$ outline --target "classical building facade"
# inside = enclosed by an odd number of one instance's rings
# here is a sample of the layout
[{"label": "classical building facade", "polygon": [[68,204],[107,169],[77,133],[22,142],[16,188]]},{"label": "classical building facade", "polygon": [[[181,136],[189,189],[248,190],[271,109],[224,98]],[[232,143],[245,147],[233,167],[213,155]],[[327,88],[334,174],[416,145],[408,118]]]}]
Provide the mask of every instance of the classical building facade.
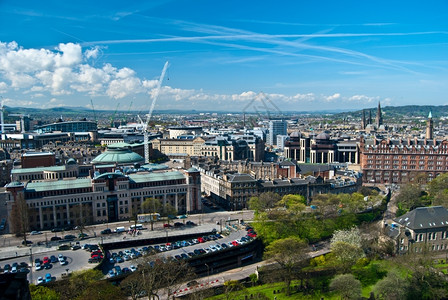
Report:
[{"label": "classical building facade", "polygon": [[197,137],[193,139],[180,139],[176,138],[164,139],[155,139],[151,141],[153,149],[161,152],[162,153],[167,155],[172,154],[186,154],[190,156],[201,156],[201,149],[205,141],[202,137]]},{"label": "classical building facade", "polygon": [[[133,212],[139,211],[141,205],[146,198],[150,197],[158,199],[165,205],[169,203],[180,213],[196,212],[201,210],[201,179],[199,171],[193,168],[183,171],[168,171],[164,170],[149,172],[142,172],[137,169],[133,169],[134,163],[142,161],[142,157],[128,149],[112,149],[102,154],[103,159],[98,160],[94,166],[90,165],[87,177],[77,177],[81,173],[87,173],[81,169],[88,167],[83,165],[78,166],[75,160],[70,160],[67,165],[41,168],[15,169],[12,173],[14,181],[6,185],[6,203],[10,217],[14,206],[19,198],[25,199],[29,210],[30,229],[48,229],[56,227],[74,226],[82,222],[86,225],[105,222],[113,222],[123,220],[129,220]],[[100,162],[113,163],[105,165]]]},{"label": "classical building facade", "polygon": [[342,163],[347,162],[355,164],[359,164],[359,148],[358,141],[352,140],[348,136],[344,136],[337,139],[331,139],[330,135],[324,132],[314,135],[307,136],[299,132],[292,132],[289,140],[285,142],[284,151],[286,157],[295,160],[299,163],[303,163],[322,164],[338,162]]}]

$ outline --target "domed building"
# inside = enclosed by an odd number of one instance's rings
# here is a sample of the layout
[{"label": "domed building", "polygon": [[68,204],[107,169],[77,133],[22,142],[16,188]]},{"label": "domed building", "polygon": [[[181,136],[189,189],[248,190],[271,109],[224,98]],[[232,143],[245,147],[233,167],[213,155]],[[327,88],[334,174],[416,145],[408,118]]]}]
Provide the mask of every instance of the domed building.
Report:
[{"label": "domed building", "polygon": [[108,148],[105,152],[99,155],[94,159],[92,160],[92,164],[97,165],[109,165],[111,164],[119,166],[128,165],[132,165],[138,163],[144,163],[145,159],[140,155],[134,152],[127,148]]}]

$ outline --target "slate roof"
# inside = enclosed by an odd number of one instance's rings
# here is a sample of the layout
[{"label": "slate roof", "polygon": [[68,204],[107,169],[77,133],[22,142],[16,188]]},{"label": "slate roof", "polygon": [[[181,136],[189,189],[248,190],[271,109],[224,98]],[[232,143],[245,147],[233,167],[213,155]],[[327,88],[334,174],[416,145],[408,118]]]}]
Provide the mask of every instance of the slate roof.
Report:
[{"label": "slate roof", "polygon": [[87,188],[91,187],[91,180],[82,178],[83,179],[61,180],[49,181],[35,182],[31,182],[26,185],[26,192],[40,192],[52,190],[61,190],[81,188]]},{"label": "slate roof", "polygon": [[436,206],[432,207],[423,207],[417,208],[393,220],[396,222],[413,230],[426,229],[436,228],[441,227],[448,227],[448,210],[441,206]]},{"label": "slate roof", "polygon": [[252,182],[257,181],[251,175],[247,174],[236,173],[236,174],[227,175],[229,176],[229,182]]},{"label": "slate roof", "polygon": [[185,179],[185,177],[182,173],[177,171],[172,171],[174,172],[154,173],[132,174],[128,175],[129,179],[130,177],[130,182],[139,183],[148,182],[161,181],[170,180]]}]

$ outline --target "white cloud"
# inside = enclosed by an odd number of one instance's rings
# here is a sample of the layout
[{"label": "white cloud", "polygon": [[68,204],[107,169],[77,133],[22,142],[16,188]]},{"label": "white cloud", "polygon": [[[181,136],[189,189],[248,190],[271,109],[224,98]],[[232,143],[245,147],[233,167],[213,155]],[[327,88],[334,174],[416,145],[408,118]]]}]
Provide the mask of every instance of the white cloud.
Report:
[{"label": "white cloud", "polygon": [[325,97],[325,100],[329,102],[331,102],[335,100],[340,99],[341,95],[338,93],[336,93],[330,96]]},{"label": "white cloud", "polygon": [[6,91],[8,87],[8,85],[4,82],[0,82],[0,93],[6,93]]},{"label": "white cloud", "polygon": [[58,53],[57,55],[56,53],[55,59],[56,67],[72,67],[82,62],[82,53],[81,46],[78,44],[68,43],[69,44],[64,44],[60,43],[56,50],[62,52],[62,54]]}]

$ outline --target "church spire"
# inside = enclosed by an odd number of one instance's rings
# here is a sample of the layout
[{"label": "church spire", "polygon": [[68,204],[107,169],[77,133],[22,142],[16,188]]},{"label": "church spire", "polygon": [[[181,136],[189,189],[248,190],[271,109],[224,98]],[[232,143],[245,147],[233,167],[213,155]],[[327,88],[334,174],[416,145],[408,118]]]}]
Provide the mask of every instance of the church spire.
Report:
[{"label": "church spire", "polygon": [[382,124],[383,126],[383,121],[381,109],[380,102],[378,102],[378,105],[376,119],[376,127],[379,128]]},{"label": "church spire", "polygon": [[426,136],[425,134],[426,139],[433,139],[433,125],[432,114],[430,110],[428,117],[426,131]]}]

